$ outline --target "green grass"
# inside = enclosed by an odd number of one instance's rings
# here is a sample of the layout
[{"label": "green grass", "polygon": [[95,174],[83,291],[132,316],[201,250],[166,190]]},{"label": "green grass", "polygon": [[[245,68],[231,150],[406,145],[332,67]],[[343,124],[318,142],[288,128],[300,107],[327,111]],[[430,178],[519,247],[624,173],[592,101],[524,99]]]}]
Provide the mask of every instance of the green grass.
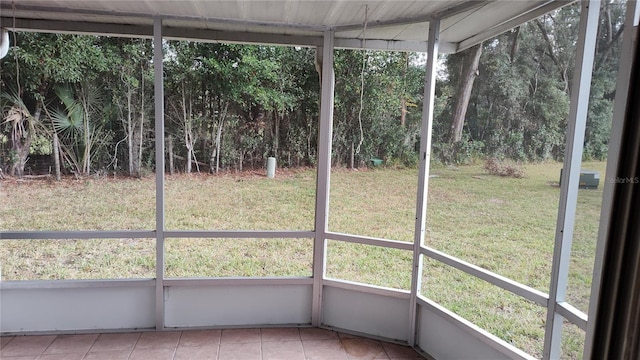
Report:
[{"label": "green grass", "polygon": [[[558,181],[561,163],[526,165],[523,179],[497,177],[485,174],[481,166],[432,167],[429,188],[426,245],[548,293],[559,193]],[[256,174],[210,176],[206,175],[179,175],[166,177],[166,228],[170,230],[312,230],[315,207],[315,173],[311,170],[281,172],[272,180]],[[89,179],[55,182],[4,180],[0,184],[0,230],[150,230],[155,228],[154,178],[140,179]],[[3,279],[78,279],[155,277],[155,252],[153,239],[70,240],[3,241],[0,250]],[[376,169],[366,171],[332,170],[329,227],[331,231],[413,242],[417,186],[417,169]],[[544,308],[438,262],[426,259],[423,275],[423,294],[534,356],[541,356],[546,312]],[[168,277],[269,276],[310,276],[312,271],[312,239],[166,239],[166,273]],[[412,255],[406,251],[328,240],[327,259],[327,276],[400,289],[409,289]],[[568,288],[568,301],[583,311],[587,311],[604,176],[605,163],[586,163],[583,168],[601,171],[601,187],[597,190],[580,190]],[[567,324],[563,345],[563,358],[580,358],[584,332]]]},{"label": "green grass", "polygon": [[308,277],[312,276],[312,255],[313,243],[312,239],[166,239],[165,249],[166,277],[182,277],[270,277],[287,276]]}]

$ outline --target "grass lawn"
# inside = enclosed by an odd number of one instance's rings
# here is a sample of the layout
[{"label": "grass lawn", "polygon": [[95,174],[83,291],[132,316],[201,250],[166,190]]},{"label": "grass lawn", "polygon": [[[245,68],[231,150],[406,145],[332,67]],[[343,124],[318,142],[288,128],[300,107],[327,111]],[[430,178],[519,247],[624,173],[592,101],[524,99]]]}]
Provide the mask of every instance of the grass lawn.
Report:
[{"label": "grass lawn", "polygon": [[[559,193],[558,181],[561,164],[545,163],[524,166],[526,176],[520,179],[489,176],[480,166],[432,167],[429,183],[428,215],[426,245],[548,293]],[[313,230],[316,173],[312,170],[278,172],[276,179],[268,179],[261,174],[189,175],[168,176],[166,182],[166,226],[168,230],[220,229],[250,230]],[[4,180],[0,184],[0,230],[149,230],[155,228],[154,178],[140,179],[68,179],[62,182]],[[155,252],[153,239],[106,239],[66,240],[3,241],[0,250],[3,280],[155,277]],[[361,171],[332,170],[329,227],[332,231],[413,242],[417,169],[382,169]],[[422,293],[534,356],[541,357],[546,310],[487,283],[432,260],[425,259]],[[311,276],[312,239],[187,239],[166,239],[166,271],[168,277],[237,276]],[[410,252],[329,240],[327,255],[327,274],[331,277],[402,289],[409,289],[412,259]],[[580,190],[569,280],[568,301],[583,311],[587,311],[605,168],[605,163],[585,163],[582,168],[601,171],[601,187],[597,190]],[[569,358],[580,358],[584,333],[575,326],[567,326],[562,356]]]}]

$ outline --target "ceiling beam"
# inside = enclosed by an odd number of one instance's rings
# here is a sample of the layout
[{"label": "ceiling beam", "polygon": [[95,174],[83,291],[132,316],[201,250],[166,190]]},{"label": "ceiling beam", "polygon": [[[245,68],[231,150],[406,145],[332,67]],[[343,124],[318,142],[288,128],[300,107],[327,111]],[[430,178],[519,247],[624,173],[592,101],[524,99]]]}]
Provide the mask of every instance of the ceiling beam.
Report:
[{"label": "ceiling beam", "polygon": [[301,46],[306,47],[313,47],[322,46],[323,42],[322,36],[306,36],[292,35],[272,34],[251,32],[210,30],[193,28],[178,27],[165,27],[163,31],[164,37],[171,40],[190,40],[206,42],[222,42],[245,43],[251,43],[269,45]]},{"label": "ceiling beam", "polygon": [[[419,41],[408,41],[386,40],[366,39],[366,48],[363,48],[363,43],[362,39],[350,38],[335,38],[335,48],[360,50],[364,49],[371,50],[399,51],[406,52],[427,52],[428,48],[428,44],[427,41],[417,42]],[[454,53],[457,47],[456,44],[445,42],[440,42],[439,47],[439,53]]]},{"label": "ceiling beam", "polygon": [[[409,25],[428,22],[437,19],[441,19],[452,16],[481,7],[495,0],[488,0],[484,1],[467,1],[433,13],[412,17],[402,18],[380,21],[372,21],[367,23],[367,29],[395,26]],[[359,23],[357,24],[352,24],[339,26],[335,26],[333,29],[337,32],[343,32],[363,29],[363,23]]]},{"label": "ceiling beam", "polygon": [[[14,19],[7,17],[0,17],[0,23],[10,30],[21,31],[80,34],[104,36],[111,36],[145,38],[151,39],[153,35],[153,25],[131,25],[107,23],[98,23],[52,20],[37,20],[16,18],[14,27]],[[172,40],[189,40],[207,42],[224,42],[313,47],[322,46],[322,36],[312,36],[269,34],[252,32],[232,31],[223,31],[181,27],[164,26],[163,31],[164,38]],[[423,52],[427,51],[427,42],[367,39],[365,49],[376,50]],[[335,48],[350,49],[363,49],[363,40],[354,38],[335,38]],[[448,43],[441,43],[440,47],[443,53],[456,51],[456,44]]]},{"label": "ceiling beam", "polygon": [[153,28],[152,24],[146,25],[137,25],[115,24],[52,20],[41,20],[17,18],[15,19],[8,17],[0,17],[0,23],[5,28],[14,31],[45,32],[50,33],[68,33],[128,37],[132,37],[153,38]]},{"label": "ceiling beam", "polygon": [[559,8],[563,7],[576,1],[576,0],[565,1],[563,0],[560,1],[556,0],[554,1],[545,1],[538,7],[526,13],[517,16],[491,28],[476,35],[462,41],[458,45],[456,51],[457,52],[467,49],[481,42],[492,38],[516,27],[520,25]]},{"label": "ceiling beam", "polygon": [[[153,35],[153,25],[131,25],[108,23],[99,23],[49,20],[15,19],[15,26],[13,18],[1,17],[0,22],[6,28],[13,31],[22,31],[79,34],[105,36],[112,36],[146,38],[151,39]],[[301,46],[318,46],[322,44],[322,36],[302,36],[232,31],[222,31],[191,28],[179,28],[164,26],[163,31],[163,38],[175,40],[191,40],[209,42],[230,42]]]},{"label": "ceiling beam", "polygon": [[42,6],[35,6],[20,4],[13,5],[6,2],[0,2],[0,11],[8,17],[12,17],[14,12],[18,14],[25,13],[42,12],[52,14],[58,14],[64,17],[65,14],[73,14],[91,16],[99,16],[112,17],[116,19],[129,18],[138,20],[133,22],[143,21],[152,24],[154,15],[160,17],[164,20],[170,20],[196,22],[215,24],[235,25],[251,27],[266,28],[284,28],[307,31],[322,32],[328,30],[327,26],[290,23],[272,22],[257,21],[195,16],[181,16],[150,12],[146,13],[116,12],[118,11],[95,10]]}]

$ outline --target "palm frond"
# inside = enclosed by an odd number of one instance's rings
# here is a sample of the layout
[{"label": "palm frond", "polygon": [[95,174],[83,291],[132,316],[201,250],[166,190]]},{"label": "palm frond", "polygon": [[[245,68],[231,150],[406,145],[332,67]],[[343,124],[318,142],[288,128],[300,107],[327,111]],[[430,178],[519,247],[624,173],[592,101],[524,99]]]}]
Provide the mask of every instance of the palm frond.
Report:
[{"label": "palm frond", "polygon": [[53,108],[50,112],[50,115],[53,126],[56,132],[64,136],[71,137],[77,137],[82,133],[83,129],[81,121],[76,121],[70,116],[68,112]]},{"label": "palm frond", "polygon": [[69,86],[60,86],[55,89],[56,94],[63,104],[65,108],[62,112],[59,108],[52,108],[51,112],[51,119],[54,127],[57,132],[71,136],[73,136],[81,134],[83,130],[83,116],[82,105],[75,98],[73,92]]},{"label": "palm frond", "polygon": [[27,117],[31,117],[29,112],[21,97],[13,90],[3,91],[0,94],[0,99],[2,99],[3,107],[3,113],[5,109],[15,108],[19,109],[29,115]]},{"label": "palm frond", "polygon": [[33,133],[34,129],[35,120],[20,97],[13,90],[8,92],[3,92],[0,96],[3,101],[3,107],[2,111],[3,117],[0,123],[4,124],[9,123],[11,124],[11,135],[14,142],[20,142],[23,137],[27,137],[28,135]]}]

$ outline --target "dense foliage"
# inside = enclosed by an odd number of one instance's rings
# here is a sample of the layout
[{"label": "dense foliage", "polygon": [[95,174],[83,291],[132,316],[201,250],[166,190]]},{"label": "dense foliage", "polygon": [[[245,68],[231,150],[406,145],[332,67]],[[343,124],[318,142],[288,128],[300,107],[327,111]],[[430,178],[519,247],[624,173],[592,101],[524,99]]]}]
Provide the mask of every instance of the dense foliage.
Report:
[{"label": "dense foliage", "polygon": [[[441,160],[457,162],[464,161],[475,155],[533,161],[552,159],[561,161],[563,157],[572,78],[574,67],[579,16],[579,4],[574,4],[525,24],[484,43],[482,52],[465,122],[463,141],[457,144],[451,144],[447,141],[453,101],[448,101],[439,115],[434,132]],[[606,158],[621,40],[624,6],[624,2],[604,2],[601,7],[584,152],[584,158],[602,160]],[[448,79],[440,83],[439,92],[441,98],[450,98],[460,84],[458,77],[465,52],[446,57]]]},{"label": "dense foliage", "polygon": [[[139,176],[154,169],[154,125],[152,45],[149,40],[39,33],[15,33],[9,55],[1,60],[2,122],[0,129],[0,163],[2,171],[20,176],[30,157],[57,154],[62,172],[83,175],[108,172]],[[280,166],[311,166],[315,164],[319,113],[319,78],[315,62],[315,49],[306,48],[167,41],[163,44],[165,55],[165,91],[167,172],[213,172],[261,167],[269,156],[277,157]],[[444,65],[438,80],[434,134],[435,159],[458,163],[485,156],[531,161],[562,158],[579,16],[578,6],[568,6],[485,42],[464,123],[462,141],[452,142],[448,136],[456,88],[463,85],[458,75],[465,53],[441,57]],[[340,166],[363,167],[373,158],[384,159],[387,164],[415,164],[421,112],[425,58],[417,53],[335,50],[336,87],[333,145],[333,163]],[[584,156],[602,160],[606,155],[618,54],[621,40],[623,3],[603,3]]]}]

